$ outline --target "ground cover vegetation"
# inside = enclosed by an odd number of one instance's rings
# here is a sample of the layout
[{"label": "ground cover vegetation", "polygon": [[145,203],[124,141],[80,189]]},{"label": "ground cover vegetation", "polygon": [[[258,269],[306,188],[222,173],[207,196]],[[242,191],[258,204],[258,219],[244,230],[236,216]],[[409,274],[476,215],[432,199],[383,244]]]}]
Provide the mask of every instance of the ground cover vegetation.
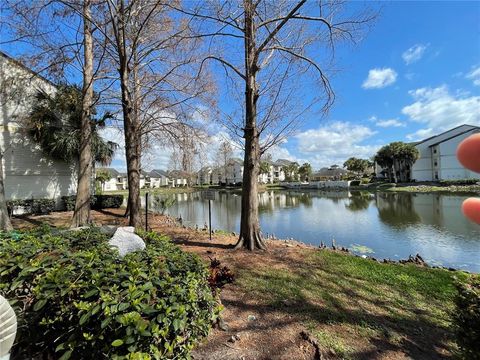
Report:
[{"label": "ground cover vegetation", "polygon": [[[394,359],[404,357],[435,359],[460,355],[468,344],[479,344],[479,310],[478,275],[419,266],[413,264],[383,263],[328,249],[317,249],[299,244],[268,240],[269,251],[265,253],[233,252],[229,249],[236,241],[236,237],[226,232],[216,232],[213,242],[209,240],[208,232],[176,226],[168,216],[152,215],[149,222],[152,229],[169,237],[185,250],[199,254],[211,268],[208,281],[221,287],[232,280],[232,270],[235,275],[235,283],[225,286],[220,295],[224,309],[222,316],[229,327],[229,331],[213,330],[206,342],[198,343],[193,353],[196,359],[238,359],[239,352],[224,345],[230,337],[239,334],[241,338],[233,345],[248,358],[283,356],[291,351],[292,358],[311,359],[315,357],[303,353],[305,342],[299,339],[300,332],[305,331],[317,342],[321,353],[327,358]],[[46,221],[52,226],[67,226],[69,219],[68,213],[54,213],[30,219],[14,219],[15,227],[34,227],[40,221]],[[122,209],[112,209],[107,212],[93,211],[94,222],[101,224],[126,223]],[[252,314],[257,320],[247,320]]]},{"label": "ground cover vegetation", "polygon": [[[90,198],[90,205],[92,209],[120,208],[122,205],[125,197],[121,194],[116,194],[108,195],[92,195]],[[75,207],[76,196],[72,195],[70,196],[65,196],[61,198],[64,203],[66,211],[73,211]]]},{"label": "ground cover vegetation", "polygon": [[273,312],[285,313],[298,319],[316,340],[326,356],[345,359],[372,358],[379,351],[399,351],[415,358],[431,359],[456,354],[465,359],[475,359],[474,354],[478,354],[480,297],[478,276],[444,270],[424,268],[414,265],[384,264],[374,261],[327,250],[323,251],[303,250],[302,261],[279,268],[266,264],[253,269],[247,268],[237,269],[237,283],[242,293],[248,293],[255,298],[258,307]]},{"label": "ground cover vegetation", "polygon": [[144,251],[132,253],[120,259],[116,250],[109,248],[107,241],[108,237],[95,228],[70,232],[51,231],[49,227],[38,227],[32,231],[1,233],[0,238],[2,249],[0,256],[0,291],[10,302],[16,312],[19,321],[17,341],[13,349],[12,359],[39,358],[43,357],[62,359],[153,359],[186,358],[199,339],[207,335],[219,309],[209,285],[209,272],[204,263],[194,254],[185,253],[166,238],[152,233],[141,234],[148,245]]}]

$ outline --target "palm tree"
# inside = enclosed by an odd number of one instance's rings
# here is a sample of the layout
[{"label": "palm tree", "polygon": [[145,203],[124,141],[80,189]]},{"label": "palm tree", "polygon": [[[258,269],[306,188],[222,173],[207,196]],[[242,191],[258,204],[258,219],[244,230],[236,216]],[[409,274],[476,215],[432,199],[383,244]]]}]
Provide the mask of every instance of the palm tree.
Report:
[{"label": "palm tree", "polygon": [[419,155],[418,149],[412,144],[400,142],[393,142],[382,147],[375,156],[375,161],[380,166],[386,170],[390,181],[395,182],[404,182],[410,180],[410,169],[414,162],[418,159]]},{"label": "palm tree", "polygon": [[300,166],[298,171],[302,181],[308,181],[311,176],[313,172],[311,165],[309,163],[305,163],[301,166]]},{"label": "palm tree", "polygon": [[[60,85],[56,93],[52,95],[44,91],[38,91],[35,97],[31,112],[25,120],[25,126],[27,133],[35,142],[39,144],[43,152],[53,158],[65,161],[77,160],[79,155],[81,130],[80,126],[82,107],[81,99],[82,95],[80,89],[75,86],[69,85]],[[99,119],[92,118],[92,150],[95,162],[100,163],[105,166],[111,163],[115,151],[119,145],[110,141],[105,141],[99,134],[98,130],[105,127],[106,120],[111,117],[110,114],[106,114]]]}]

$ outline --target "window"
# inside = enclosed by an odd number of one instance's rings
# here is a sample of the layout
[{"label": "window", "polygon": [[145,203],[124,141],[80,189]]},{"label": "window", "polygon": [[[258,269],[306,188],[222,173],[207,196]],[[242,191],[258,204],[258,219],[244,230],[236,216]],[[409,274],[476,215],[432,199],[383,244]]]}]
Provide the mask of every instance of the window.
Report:
[{"label": "window", "polygon": [[437,153],[437,149],[434,149],[433,152],[435,155]]},{"label": "window", "polygon": [[439,172],[435,171],[435,180],[438,180],[439,178],[438,173]]},{"label": "window", "polygon": [[434,163],[434,166],[438,166],[438,162],[436,160]]}]

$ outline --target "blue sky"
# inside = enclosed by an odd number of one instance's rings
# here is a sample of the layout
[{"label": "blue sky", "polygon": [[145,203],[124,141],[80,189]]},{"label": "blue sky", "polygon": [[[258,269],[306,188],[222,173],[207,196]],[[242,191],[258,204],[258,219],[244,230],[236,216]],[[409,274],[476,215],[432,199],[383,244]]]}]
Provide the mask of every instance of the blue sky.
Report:
[{"label": "blue sky", "polygon": [[463,123],[480,125],[480,2],[384,2],[379,17],[367,35],[358,45],[342,47],[337,53],[337,67],[342,70],[331,80],[338,99],[326,119],[311,118],[306,121],[299,133],[275,151],[276,155],[309,161],[317,168],[336,163],[340,164],[349,156],[371,156],[379,146],[392,141],[410,141],[422,139]]},{"label": "blue sky", "polygon": [[[383,145],[392,141],[412,141],[422,139],[464,123],[480,126],[480,1],[461,2],[457,1],[432,2],[434,1],[362,2],[358,1],[346,4],[353,10],[366,5],[381,11],[370,30],[358,44],[344,44],[337,48],[334,67],[339,70],[330,80],[336,95],[336,102],[327,117],[322,118],[312,113],[305,118],[299,130],[284,143],[271,150],[273,158],[287,158],[302,163],[308,160],[315,169],[334,164],[342,164],[349,156],[370,157]],[[171,150],[155,145],[153,153],[145,157],[144,164],[146,168],[168,168]],[[13,55],[28,51],[27,47],[10,44],[1,48]],[[119,151],[112,165],[120,170],[125,168],[124,152]],[[218,126],[213,135],[214,145],[229,136]],[[121,144],[123,135],[114,129],[108,129],[104,134]],[[220,92],[219,104],[228,104],[228,99]],[[312,93],[318,90],[313,87],[306,90]],[[210,151],[214,152],[215,146],[209,146]],[[242,156],[238,150],[236,156]]]}]

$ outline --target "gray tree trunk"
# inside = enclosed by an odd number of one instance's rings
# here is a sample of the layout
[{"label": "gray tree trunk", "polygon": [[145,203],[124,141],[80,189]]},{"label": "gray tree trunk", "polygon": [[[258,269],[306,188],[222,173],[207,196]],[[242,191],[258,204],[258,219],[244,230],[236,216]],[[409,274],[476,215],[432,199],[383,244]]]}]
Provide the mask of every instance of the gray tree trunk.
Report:
[{"label": "gray tree trunk", "polygon": [[244,0],[245,24],[245,59],[246,87],[245,91],[246,109],[246,119],[244,131],[245,144],[244,167],[242,195],[242,202],[241,219],[239,239],[235,248],[245,248],[249,250],[262,249],[266,248],[265,243],[261,237],[258,214],[258,196],[257,192],[258,178],[260,167],[260,151],[259,136],[256,121],[257,120],[256,105],[258,98],[258,90],[256,82],[256,76],[258,69],[255,57],[255,42],[254,7],[251,0]]},{"label": "gray tree trunk", "polygon": [[0,230],[6,231],[10,231],[14,229],[13,228],[9,216],[6,203],[4,184],[3,161],[3,152],[0,148]]},{"label": "gray tree trunk", "polygon": [[93,100],[93,45],[91,19],[90,4],[90,0],[84,0],[83,7],[84,35],[84,56],[83,77],[82,100],[81,131],[78,171],[78,178],[77,193],[74,213],[72,218],[71,227],[77,227],[86,225],[90,223],[90,205],[92,166],[93,161],[92,157],[91,140],[91,111]]},{"label": "gray tree trunk", "polygon": [[140,179],[140,156],[141,152],[139,130],[138,124],[135,118],[134,109],[129,83],[129,79],[130,71],[128,67],[128,56],[126,50],[126,44],[124,43],[125,35],[125,12],[123,0],[121,2],[119,12],[117,42],[117,47],[120,65],[119,69],[122,100],[123,119],[124,123],[125,146],[127,167],[128,186],[129,194],[128,199],[129,225],[137,228],[141,228]]}]

